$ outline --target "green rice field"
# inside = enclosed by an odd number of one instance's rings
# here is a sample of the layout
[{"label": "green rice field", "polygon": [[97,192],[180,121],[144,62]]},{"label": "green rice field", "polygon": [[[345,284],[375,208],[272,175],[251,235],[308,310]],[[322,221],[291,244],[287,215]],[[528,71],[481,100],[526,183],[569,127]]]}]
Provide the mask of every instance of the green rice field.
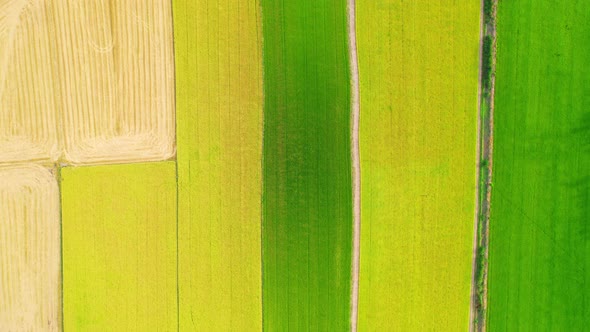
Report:
[{"label": "green rice field", "polygon": [[347,38],[346,0],[301,1],[262,0],[264,46],[263,50],[264,87],[263,210],[263,326],[266,331],[301,331],[305,330],[346,331],[350,324],[352,213],[350,130],[350,98]]},{"label": "green rice field", "polygon": [[523,0],[519,1],[500,1],[498,16],[498,49],[495,99],[493,184],[490,223],[488,325],[489,331],[587,331],[590,314],[588,299],[590,292],[590,208],[590,70],[590,12],[587,1]]}]

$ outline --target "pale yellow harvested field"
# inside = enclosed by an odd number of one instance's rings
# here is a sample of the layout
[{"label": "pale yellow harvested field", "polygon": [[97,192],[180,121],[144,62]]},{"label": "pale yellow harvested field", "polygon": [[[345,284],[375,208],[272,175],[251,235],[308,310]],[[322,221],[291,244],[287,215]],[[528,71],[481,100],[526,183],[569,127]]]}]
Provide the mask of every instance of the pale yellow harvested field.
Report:
[{"label": "pale yellow harvested field", "polygon": [[34,6],[25,1],[0,0],[0,163],[37,160],[42,161],[56,161],[61,152],[58,143],[57,126],[56,91],[52,79],[51,52],[48,33],[51,20],[48,6],[39,4]]},{"label": "pale yellow harvested field", "polygon": [[0,111],[0,162],[23,161],[61,161],[73,164],[94,164],[162,160],[172,157],[175,152],[174,79],[171,2],[158,0],[126,1],[104,0],[75,2],[63,0],[51,1],[0,0]]},{"label": "pale yellow harvested field", "polygon": [[60,324],[60,290],[59,286],[60,264],[60,222],[58,186],[53,174],[48,170],[38,166],[16,166],[14,167],[0,167],[0,331],[57,331]]},{"label": "pale yellow harvested field", "polygon": [[172,39],[171,1],[152,0],[132,1],[100,0],[75,2],[63,0],[54,2],[52,10],[56,29],[52,48],[58,61],[55,76],[60,78],[58,83],[65,143],[66,159],[72,163],[93,163],[141,161],[166,159],[174,155],[174,75]]}]

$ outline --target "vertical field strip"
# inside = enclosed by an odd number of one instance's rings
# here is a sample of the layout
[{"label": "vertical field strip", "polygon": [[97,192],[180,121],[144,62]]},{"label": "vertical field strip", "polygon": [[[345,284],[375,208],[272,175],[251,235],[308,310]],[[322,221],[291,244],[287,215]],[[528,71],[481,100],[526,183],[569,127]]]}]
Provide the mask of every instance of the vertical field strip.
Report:
[{"label": "vertical field strip", "polygon": [[350,329],[353,213],[352,198],[350,69],[348,43],[347,0],[313,1],[262,0],[264,47],[264,172],[263,211],[263,301],[264,329],[269,331],[286,330],[314,330],[341,331]]},{"label": "vertical field strip", "polygon": [[108,166],[66,167],[61,169],[62,214],[63,299],[64,331],[92,330],[113,330],[140,331],[153,330],[172,331],[177,330],[176,238],[177,234],[176,169],[173,162]]},{"label": "vertical field strip", "polygon": [[220,331],[259,331],[262,327],[261,244],[262,120],[262,46],[260,4],[256,1],[243,0],[211,1],[173,0],[175,47],[177,116],[177,142],[179,237],[179,330]]},{"label": "vertical field strip", "polygon": [[361,196],[362,231],[361,236],[359,311],[358,330],[468,330],[469,320],[474,207],[478,84],[479,2],[442,3],[427,1],[380,1],[356,0],[356,15],[362,116],[360,120]]},{"label": "vertical field strip", "polygon": [[489,236],[489,224],[492,182],[493,146],[493,115],[494,97],[496,42],[496,18],[497,0],[481,0],[480,47],[479,89],[477,155],[477,182],[475,220],[474,225],[475,229],[473,259],[470,320],[471,324],[470,331],[486,331],[487,307],[488,250]]},{"label": "vertical field strip", "polygon": [[360,241],[361,219],[361,189],[359,133],[360,125],[360,98],[359,83],[358,60],[356,36],[356,29],[355,0],[348,0],[347,8],[348,12],[349,62],[350,60],[351,105],[352,109],[351,116],[351,153],[352,161],[353,223],[353,239],[352,270],[351,305],[351,332],[357,332],[358,322],[358,307],[360,263]]},{"label": "vertical field strip", "polygon": [[55,176],[48,170],[39,166],[26,165],[0,166],[0,329],[6,331],[59,331],[61,327],[60,317],[61,311],[59,277],[60,279],[60,252],[59,193]]},{"label": "vertical field strip", "polygon": [[524,1],[498,1],[496,84],[494,98],[494,144],[493,187],[489,227],[488,302],[487,328],[491,331],[582,331],[588,329],[590,282],[590,165],[590,51],[590,10],[586,1],[524,0]]}]

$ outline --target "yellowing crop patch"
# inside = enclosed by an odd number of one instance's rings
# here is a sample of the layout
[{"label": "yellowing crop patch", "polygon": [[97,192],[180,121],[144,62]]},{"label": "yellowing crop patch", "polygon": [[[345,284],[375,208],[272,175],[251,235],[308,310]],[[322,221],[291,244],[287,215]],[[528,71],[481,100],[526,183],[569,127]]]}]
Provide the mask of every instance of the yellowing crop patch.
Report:
[{"label": "yellowing crop patch", "polygon": [[359,330],[403,330],[412,331],[441,330],[459,331],[468,329],[476,178],[476,129],[478,93],[479,1],[463,1],[454,3],[427,1],[380,1],[358,0],[356,18],[359,63],[360,91],[361,224]]}]

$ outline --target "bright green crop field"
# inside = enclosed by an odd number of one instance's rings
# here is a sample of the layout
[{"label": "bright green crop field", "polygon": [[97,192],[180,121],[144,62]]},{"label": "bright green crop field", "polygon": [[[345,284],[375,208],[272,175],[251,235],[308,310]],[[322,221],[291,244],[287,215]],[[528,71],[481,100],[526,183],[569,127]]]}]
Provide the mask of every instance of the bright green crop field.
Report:
[{"label": "bright green crop field", "polygon": [[263,324],[266,331],[344,331],[348,329],[350,318],[351,249],[352,241],[352,199],[350,143],[350,97],[347,40],[346,0],[312,0],[290,1],[262,0],[264,49],[264,96],[263,202]]},{"label": "bright green crop field", "polygon": [[587,329],[590,306],[586,298],[590,292],[590,225],[589,221],[590,185],[590,65],[590,12],[587,1],[522,0],[500,2],[498,16],[498,48],[494,124],[494,165],[490,228],[488,326],[490,331],[581,331]]}]

